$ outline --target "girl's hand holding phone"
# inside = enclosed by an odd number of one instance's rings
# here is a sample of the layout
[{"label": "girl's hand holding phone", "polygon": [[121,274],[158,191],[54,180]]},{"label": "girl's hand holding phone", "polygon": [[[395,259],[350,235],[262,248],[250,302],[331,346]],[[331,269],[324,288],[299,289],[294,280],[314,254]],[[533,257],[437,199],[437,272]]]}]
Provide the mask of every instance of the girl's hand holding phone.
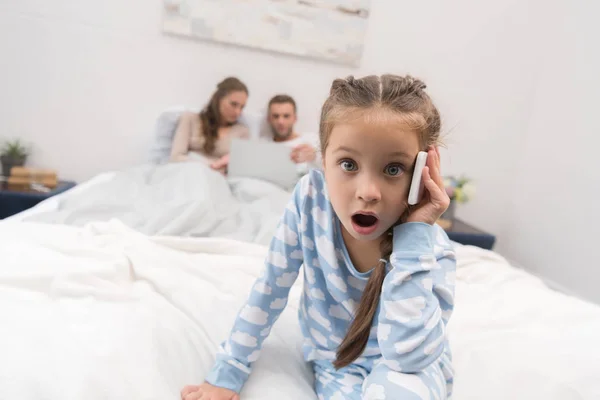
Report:
[{"label": "girl's hand holding phone", "polygon": [[440,170],[440,156],[438,147],[430,146],[428,153],[426,165],[423,169],[421,180],[424,186],[424,192],[421,201],[416,205],[410,209],[406,222],[422,222],[433,225],[447,209],[450,203],[450,198],[446,192]]}]

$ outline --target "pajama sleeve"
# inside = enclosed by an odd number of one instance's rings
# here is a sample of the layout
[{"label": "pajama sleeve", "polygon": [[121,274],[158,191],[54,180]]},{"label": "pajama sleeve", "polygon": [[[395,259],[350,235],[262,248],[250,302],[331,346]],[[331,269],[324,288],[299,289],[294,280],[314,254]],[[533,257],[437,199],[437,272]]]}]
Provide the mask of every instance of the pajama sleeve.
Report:
[{"label": "pajama sleeve", "polygon": [[229,337],[222,345],[217,355],[216,362],[206,378],[207,382],[215,386],[226,388],[239,393],[250,374],[252,365],[258,359],[263,342],[269,334],[272,327],[287,304],[289,291],[296,280],[303,261],[302,244],[300,229],[302,203],[304,196],[300,193],[302,185],[298,184],[278,226],[275,234],[271,242],[262,276],[254,283],[247,301],[239,311]]},{"label": "pajama sleeve", "polygon": [[377,332],[379,345],[384,361],[392,369],[405,373],[414,373],[419,372],[438,359],[444,350],[446,343],[446,324],[453,308],[455,266],[455,255],[446,234],[440,227],[422,223],[405,223],[395,227],[393,234],[393,251],[390,258],[391,269],[386,276],[383,286]]}]

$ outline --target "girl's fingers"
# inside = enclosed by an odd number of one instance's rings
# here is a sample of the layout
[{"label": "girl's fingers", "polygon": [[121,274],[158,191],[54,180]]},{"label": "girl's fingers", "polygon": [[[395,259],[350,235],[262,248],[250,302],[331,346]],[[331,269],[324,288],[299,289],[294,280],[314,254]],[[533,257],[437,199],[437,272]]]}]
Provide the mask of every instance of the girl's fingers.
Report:
[{"label": "girl's fingers", "polygon": [[445,191],[444,186],[444,181],[443,177],[441,173],[441,160],[439,148],[437,145],[435,148],[436,153],[437,171],[437,177],[436,182],[442,191]]},{"label": "girl's fingers", "polygon": [[424,184],[429,193],[430,197],[430,202],[436,205],[444,205],[445,201],[444,195],[445,193],[434,180],[430,174],[430,170],[428,166],[423,169],[423,178]]},{"label": "girl's fingers", "polygon": [[429,166],[429,172],[431,179],[439,186],[437,187],[443,188],[443,180],[440,173],[439,166],[439,161],[437,157],[437,153],[435,151],[429,152],[432,156],[432,160],[430,165]]},{"label": "girl's fingers", "polygon": [[184,387],[184,388],[181,392],[181,397],[183,398],[187,395],[193,392],[198,389],[198,386],[189,385],[189,386]]},{"label": "girl's fingers", "polygon": [[203,394],[203,392],[202,391],[198,391],[187,395],[185,398],[185,400],[198,400],[202,398]]},{"label": "girl's fingers", "polygon": [[197,392],[193,392],[186,395],[187,396],[182,397],[182,400],[190,400],[194,399],[199,398]]},{"label": "girl's fingers", "polygon": [[430,146],[429,158],[431,158],[431,163],[428,162],[431,179],[441,188],[439,189],[444,189],[444,180],[440,172],[440,163],[439,148],[435,146]]}]

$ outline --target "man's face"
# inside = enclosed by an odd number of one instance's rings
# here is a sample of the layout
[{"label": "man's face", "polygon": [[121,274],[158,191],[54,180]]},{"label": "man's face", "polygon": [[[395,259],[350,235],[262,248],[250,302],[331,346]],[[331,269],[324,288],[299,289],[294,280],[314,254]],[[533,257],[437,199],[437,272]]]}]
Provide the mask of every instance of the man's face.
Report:
[{"label": "man's face", "polygon": [[292,135],[294,126],[297,119],[294,107],[291,103],[275,103],[270,106],[268,116],[268,121],[272,129],[275,140],[286,140]]}]

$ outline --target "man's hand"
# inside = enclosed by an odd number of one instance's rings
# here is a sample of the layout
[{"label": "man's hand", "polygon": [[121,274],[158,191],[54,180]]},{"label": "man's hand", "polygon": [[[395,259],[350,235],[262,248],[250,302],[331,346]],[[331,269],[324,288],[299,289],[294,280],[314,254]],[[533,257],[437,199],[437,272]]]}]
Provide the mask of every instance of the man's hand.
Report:
[{"label": "man's hand", "polygon": [[309,144],[300,144],[292,149],[291,156],[292,161],[296,163],[314,162],[316,158],[316,149]]}]

